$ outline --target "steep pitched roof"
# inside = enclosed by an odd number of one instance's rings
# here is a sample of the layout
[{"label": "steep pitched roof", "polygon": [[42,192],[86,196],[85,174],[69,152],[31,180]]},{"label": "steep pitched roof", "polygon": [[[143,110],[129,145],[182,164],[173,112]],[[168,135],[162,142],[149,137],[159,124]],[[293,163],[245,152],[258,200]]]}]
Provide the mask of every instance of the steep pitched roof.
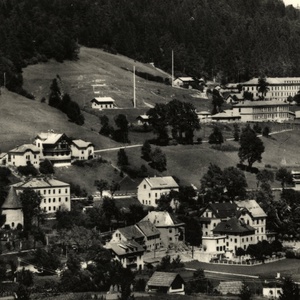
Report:
[{"label": "steep pitched roof", "polygon": [[166,287],[170,287],[178,275],[183,281],[183,280],[179,274],[178,273],[164,272],[159,272],[157,271],[152,275],[147,284],[149,286]]},{"label": "steep pitched roof", "polygon": [[256,201],[257,200],[243,200],[239,201],[235,201],[238,207],[245,208],[247,209],[254,218],[262,218],[267,217],[267,215],[261,207]]},{"label": "steep pitched roof", "polygon": [[36,138],[42,139],[44,144],[54,144],[65,134],[50,132],[41,132],[43,133],[38,134]]},{"label": "steep pitched roof", "polygon": [[3,210],[8,209],[18,209],[22,208],[22,205],[18,196],[17,195],[15,190],[13,186],[10,186],[10,189],[8,194],[2,206],[2,208]]},{"label": "steep pitched roof", "polygon": [[245,233],[252,234],[255,232],[255,228],[247,224],[241,220],[240,220],[235,217],[234,217],[230,219],[229,220],[220,222],[213,230],[214,233],[224,234],[228,234]]},{"label": "steep pitched roof", "polygon": [[124,227],[123,228],[119,228],[118,230],[125,238],[129,240],[141,238],[144,236],[140,230],[134,225],[130,226]]},{"label": "steep pitched roof", "polygon": [[145,181],[149,184],[152,189],[156,189],[173,188],[179,188],[179,186],[172,176],[166,176],[164,177],[153,177],[145,178]]},{"label": "steep pitched roof", "polygon": [[92,146],[94,145],[90,142],[86,142],[80,139],[76,140],[74,140],[73,139],[72,144],[74,144],[74,146],[78,147],[76,148],[84,149],[90,146]]},{"label": "steep pitched roof", "polygon": [[9,153],[25,153],[26,151],[30,151],[34,153],[40,153],[40,149],[36,146],[32,144],[26,144],[19,146],[9,151]]},{"label": "steep pitched roof", "polygon": [[153,224],[158,228],[161,227],[165,227],[179,225],[184,225],[184,223],[178,220],[175,216],[168,212],[164,211],[150,211],[147,216],[146,216],[140,221],[149,221]]},{"label": "steep pitched roof", "polygon": [[219,218],[223,219],[226,218],[230,218],[234,216],[235,216],[236,212],[237,205],[235,203],[231,203],[225,202],[223,203],[209,203],[207,207],[211,209],[216,217]]},{"label": "steep pitched roof", "polygon": [[140,221],[140,222],[135,225],[142,231],[142,232],[146,237],[150,237],[155,235],[159,235],[160,233],[160,231],[149,221]]}]

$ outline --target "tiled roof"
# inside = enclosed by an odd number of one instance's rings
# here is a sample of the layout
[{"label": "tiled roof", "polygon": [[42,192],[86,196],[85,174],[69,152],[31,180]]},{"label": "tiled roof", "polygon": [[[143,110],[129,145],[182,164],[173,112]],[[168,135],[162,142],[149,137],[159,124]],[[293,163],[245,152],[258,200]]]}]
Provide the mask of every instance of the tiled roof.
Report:
[{"label": "tiled roof", "polygon": [[22,205],[19,199],[13,186],[10,186],[10,189],[8,194],[2,206],[2,209],[15,209],[22,208]]},{"label": "tiled roof", "polygon": [[184,223],[176,219],[174,215],[173,215],[168,212],[164,211],[150,211],[147,216],[146,216],[140,221],[149,221],[153,224],[158,228],[161,227],[165,227],[179,225],[184,225]]},{"label": "tiled roof", "polygon": [[263,217],[267,217],[266,213],[264,211],[256,201],[257,200],[245,200],[241,201],[236,201],[237,206],[244,208],[246,208],[254,218]]},{"label": "tiled roof", "polygon": [[36,137],[39,138],[44,141],[43,142],[43,143],[48,144],[54,144],[65,134],[58,133],[48,132],[44,133],[45,132],[41,133]]},{"label": "tiled roof", "polygon": [[144,250],[143,247],[136,242],[134,241],[126,242],[122,241],[120,242],[111,242],[105,245],[104,247],[108,249],[111,249],[116,255],[121,256],[131,254],[140,253],[142,252],[143,254]]},{"label": "tiled roof", "polygon": [[210,208],[214,213],[217,218],[222,218],[220,219],[229,218],[235,216],[236,212],[237,205],[234,203],[230,203],[226,202],[224,203],[209,203],[207,207],[208,208]]},{"label": "tiled roof", "polygon": [[156,271],[149,280],[147,284],[149,286],[166,287],[170,287],[174,281],[177,276],[181,276],[177,273],[165,272],[160,272]]},{"label": "tiled roof", "polygon": [[282,101],[276,100],[262,100],[254,101],[247,100],[243,101],[238,103],[239,104],[234,104],[233,107],[248,107],[271,106],[278,106],[276,105],[284,106],[288,106],[289,104]]},{"label": "tiled roof", "polygon": [[179,188],[179,186],[176,182],[172,176],[167,176],[163,177],[153,177],[145,178],[145,181],[149,184],[152,189],[156,189],[173,188]]},{"label": "tiled roof", "polygon": [[122,227],[124,228],[119,228],[118,230],[125,238],[129,240],[141,238],[144,236],[140,231],[135,225],[131,225],[133,226]]},{"label": "tiled roof", "polygon": [[34,178],[31,179],[27,181],[18,183],[13,185],[14,187],[21,188],[42,188],[67,186],[69,186],[69,184],[55,179]]},{"label": "tiled roof", "polygon": [[90,146],[90,145],[92,146],[94,145],[90,142],[86,142],[80,139],[76,140],[73,140],[72,143],[78,148],[86,148]]},{"label": "tiled roof", "polygon": [[26,151],[30,151],[34,153],[40,153],[40,149],[36,146],[32,144],[26,144],[19,146],[9,151],[11,153],[25,153]]},{"label": "tiled roof", "polygon": [[143,232],[143,234],[147,237],[149,237],[160,234],[160,231],[149,221],[140,221],[140,222],[135,225]]},{"label": "tiled roof", "polygon": [[225,234],[234,234],[243,233],[254,234],[255,230],[255,229],[241,220],[240,220],[235,217],[234,217],[230,219],[229,220],[220,222],[213,230],[214,233]]}]

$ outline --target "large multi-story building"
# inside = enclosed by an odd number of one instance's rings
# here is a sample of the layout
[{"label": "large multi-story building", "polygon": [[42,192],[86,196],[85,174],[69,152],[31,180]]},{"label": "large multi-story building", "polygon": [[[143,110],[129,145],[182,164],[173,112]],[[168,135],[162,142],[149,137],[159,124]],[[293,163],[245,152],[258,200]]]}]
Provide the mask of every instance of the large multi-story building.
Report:
[{"label": "large multi-story building", "polygon": [[69,211],[71,210],[70,189],[70,185],[61,181],[55,179],[49,178],[48,179],[42,178],[33,178],[27,181],[18,183],[13,185],[17,195],[18,195],[26,189],[32,189],[43,197],[40,206],[41,209],[46,213],[55,213],[56,211],[64,209]]},{"label": "large multi-story building", "polygon": [[289,103],[277,100],[263,101],[252,101],[246,100],[234,105],[233,104],[232,115],[240,115],[240,121],[242,122],[255,121],[253,122],[266,121],[270,121],[281,122],[290,120],[293,116],[289,109]]},{"label": "large multi-story building", "polygon": [[[285,101],[290,96],[295,96],[300,90],[300,77],[279,77],[273,78],[270,77],[266,78],[267,84],[268,89],[265,98],[268,99],[276,99],[281,101]],[[255,99],[259,97],[258,86],[258,78],[254,78],[250,80],[241,84],[243,87],[243,91],[245,91],[253,93]]]}]

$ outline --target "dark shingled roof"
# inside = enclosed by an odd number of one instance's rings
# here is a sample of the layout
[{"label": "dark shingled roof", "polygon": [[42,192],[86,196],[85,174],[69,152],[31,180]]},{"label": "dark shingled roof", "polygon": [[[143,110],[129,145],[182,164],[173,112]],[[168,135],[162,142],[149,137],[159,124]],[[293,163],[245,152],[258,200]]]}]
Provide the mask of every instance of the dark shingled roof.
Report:
[{"label": "dark shingled roof", "polygon": [[13,186],[11,186],[7,197],[6,198],[2,206],[2,209],[18,209],[22,208],[22,205],[19,199]]},{"label": "dark shingled roof", "polygon": [[229,220],[220,222],[213,230],[214,233],[224,234],[241,233],[247,233],[251,234],[255,232],[255,228],[251,227],[253,226],[248,225],[241,220],[240,220],[235,217],[234,217],[230,219]]},{"label": "dark shingled roof", "polygon": [[146,237],[150,237],[155,235],[159,235],[160,233],[160,231],[149,221],[141,221],[135,225],[143,232]]},{"label": "dark shingled roof", "polygon": [[178,273],[164,272],[160,272],[156,271],[149,280],[147,284],[149,285],[147,286],[167,287],[170,287],[178,275],[183,281],[183,280],[179,274]]},{"label": "dark shingled roof", "polygon": [[118,229],[121,234],[127,239],[129,240],[134,239],[136,239],[144,237],[141,231],[134,225],[130,226],[129,226],[122,228],[120,228]]},{"label": "dark shingled roof", "polygon": [[230,203],[224,202],[226,203],[212,203],[208,204],[207,208],[210,208],[213,212],[217,218],[221,218],[222,219],[226,218],[230,218],[236,215],[237,206],[236,203]]}]

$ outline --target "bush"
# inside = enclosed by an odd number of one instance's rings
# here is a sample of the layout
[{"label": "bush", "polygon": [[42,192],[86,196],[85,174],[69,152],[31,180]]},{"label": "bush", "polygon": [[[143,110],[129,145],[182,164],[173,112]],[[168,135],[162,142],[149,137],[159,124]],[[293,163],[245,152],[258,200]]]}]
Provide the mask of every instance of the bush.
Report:
[{"label": "bush", "polygon": [[28,166],[21,166],[17,167],[18,172],[23,175],[26,176],[33,175],[31,176],[36,176],[38,173],[37,169],[31,164],[26,165]]},{"label": "bush", "polygon": [[211,145],[210,149],[211,147],[212,149],[224,152],[234,152],[238,151],[238,148],[230,144],[225,144],[220,145]]}]

